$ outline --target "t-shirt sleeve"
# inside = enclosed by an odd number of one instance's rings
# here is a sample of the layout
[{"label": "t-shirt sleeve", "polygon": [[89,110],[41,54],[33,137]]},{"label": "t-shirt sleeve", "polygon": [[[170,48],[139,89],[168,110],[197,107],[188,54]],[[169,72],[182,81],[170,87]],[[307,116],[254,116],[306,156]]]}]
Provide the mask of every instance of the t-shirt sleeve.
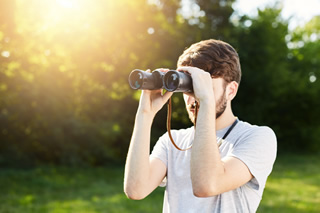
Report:
[{"label": "t-shirt sleeve", "polygon": [[168,134],[166,133],[160,137],[153,148],[152,152],[150,156],[156,158],[160,159],[166,166],[167,168],[168,166],[168,145]]},{"label": "t-shirt sleeve", "polygon": [[233,149],[230,156],[238,158],[246,164],[254,178],[247,184],[258,191],[261,187],[264,188],[268,175],[271,173],[273,165],[275,161],[277,149],[277,143],[275,134],[271,128],[265,127],[258,127],[241,139],[241,142],[236,145]]},{"label": "t-shirt sleeve", "polygon": [[[168,169],[168,145],[168,135],[167,133],[165,134],[158,139],[160,140],[158,140],[153,148],[152,152],[150,156],[151,157],[160,159],[166,166]],[[166,185],[166,176],[162,181],[159,186],[161,187],[165,187]]]}]

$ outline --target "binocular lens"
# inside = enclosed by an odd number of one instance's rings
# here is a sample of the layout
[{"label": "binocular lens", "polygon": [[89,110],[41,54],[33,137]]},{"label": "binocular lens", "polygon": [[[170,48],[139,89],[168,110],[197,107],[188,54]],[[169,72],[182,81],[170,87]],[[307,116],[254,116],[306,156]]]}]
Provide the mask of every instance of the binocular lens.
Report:
[{"label": "binocular lens", "polygon": [[136,73],[134,74],[136,75],[132,76],[134,84],[134,87],[137,88],[137,89],[141,87],[143,83],[143,77],[141,73]]},{"label": "binocular lens", "polygon": [[164,88],[171,92],[192,92],[193,90],[192,83],[192,79],[190,75],[180,71],[173,70],[169,70],[164,76],[163,80],[164,86]]},{"label": "binocular lens", "polygon": [[134,89],[140,89],[142,87],[143,83],[143,73],[140,71],[136,70],[134,71],[130,74],[129,79],[130,86]]},{"label": "binocular lens", "polygon": [[178,88],[179,84],[179,78],[177,74],[175,73],[174,73],[170,75],[166,78],[165,79],[166,82],[165,83],[167,90],[172,91],[173,91]]}]

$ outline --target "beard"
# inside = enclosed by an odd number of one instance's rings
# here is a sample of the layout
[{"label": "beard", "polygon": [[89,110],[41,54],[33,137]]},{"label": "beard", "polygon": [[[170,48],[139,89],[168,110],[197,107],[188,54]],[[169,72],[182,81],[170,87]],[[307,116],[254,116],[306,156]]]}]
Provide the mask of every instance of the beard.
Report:
[{"label": "beard", "polygon": [[[226,90],[224,90],[224,91],[220,98],[217,100],[216,105],[216,119],[217,119],[225,112],[227,105],[227,101],[225,95]],[[189,118],[194,125],[195,125],[195,104],[193,104],[188,106],[188,110]],[[198,109],[199,111],[199,107],[198,105]],[[191,110],[193,111],[190,111]]]},{"label": "beard", "polygon": [[216,104],[216,119],[218,119],[224,112],[227,106],[227,101],[225,95],[226,90],[225,89],[222,95],[219,99]]}]

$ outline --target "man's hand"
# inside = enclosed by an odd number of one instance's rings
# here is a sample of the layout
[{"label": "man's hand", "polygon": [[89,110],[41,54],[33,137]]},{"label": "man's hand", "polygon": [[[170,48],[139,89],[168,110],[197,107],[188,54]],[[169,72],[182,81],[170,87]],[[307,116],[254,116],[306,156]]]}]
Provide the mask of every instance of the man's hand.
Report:
[{"label": "man's hand", "polygon": [[[154,116],[163,106],[173,94],[172,92],[167,92],[164,94],[162,93],[162,89],[158,90],[142,90],[142,93],[140,99],[139,105],[138,112],[150,114]],[[158,69],[163,72],[167,72],[169,70],[167,69]]]},{"label": "man's hand", "polygon": [[179,66],[178,71],[183,71],[188,73],[192,76],[194,94],[196,99],[197,100],[201,103],[206,102],[215,103],[214,93],[213,88],[212,79],[210,73],[206,72],[203,70],[196,67],[180,67]]}]

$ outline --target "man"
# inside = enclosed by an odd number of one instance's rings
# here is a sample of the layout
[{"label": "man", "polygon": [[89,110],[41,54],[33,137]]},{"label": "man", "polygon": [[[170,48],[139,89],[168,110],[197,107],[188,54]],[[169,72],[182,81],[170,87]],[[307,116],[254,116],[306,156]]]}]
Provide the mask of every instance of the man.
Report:
[{"label": "man", "polygon": [[255,212],[260,202],[267,178],[271,172],[276,156],[276,138],[274,132],[269,127],[259,127],[239,120],[232,112],[231,102],[236,95],[241,77],[241,69],[238,54],[230,45],[222,41],[210,39],[194,44],[181,55],[178,61],[178,70],[189,73],[193,81],[193,94],[183,94],[190,120],[195,122],[195,101],[199,102],[199,108],[196,121],[196,127],[191,127],[187,129],[172,131],[173,140],[181,148],[188,148],[192,143],[192,148],[186,151],[180,151],[172,145],[167,133],[160,138],[149,156],[150,144],[150,134],[152,122],[155,115],[167,101],[172,94],[168,92],[162,95],[161,91],[143,91],[141,96],[127,158],[125,173],[124,189],[127,196],[132,199],[142,199],[152,192],[156,187],[165,182],[166,188],[163,208],[163,212]]}]

